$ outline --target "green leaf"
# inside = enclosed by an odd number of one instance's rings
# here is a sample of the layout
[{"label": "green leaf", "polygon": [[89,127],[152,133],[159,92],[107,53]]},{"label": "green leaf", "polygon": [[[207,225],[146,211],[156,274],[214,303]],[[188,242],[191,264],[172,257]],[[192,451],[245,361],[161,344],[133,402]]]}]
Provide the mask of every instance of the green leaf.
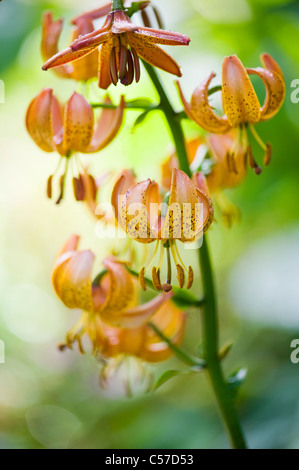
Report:
[{"label": "green leaf", "polygon": [[184,372],[177,370],[169,370],[165,372],[157,379],[157,380],[154,387],[154,390],[156,390],[166,383],[167,382],[174,377],[182,374]]},{"label": "green leaf", "polygon": [[221,360],[225,358],[230,352],[233,345],[233,342],[226,342],[223,347],[219,350],[218,356],[219,360]]},{"label": "green leaf", "polygon": [[155,391],[167,382],[173,378],[180,375],[188,374],[192,373],[201,372],[204,368],[205,367],[199,365],[197,366],[193,366],[189,368],[178,370],[169,370],[164,372],[157,380],[154,387],[154,391]]},{"label": "green leaf", "polygon": [[133,132],[136,128],[137,127],[143,123],[147,116],[149,112],[150,111],[144,111],[143,113],[138,116],[133,125],[132,130]]},{"label": "green leaf", "polygon": [[246,378],[247,374],[247,369],[245,368],[240,368],[235,371],[227,380],[227,384],[232,397],[234,399],[236,398],[241,385],[243,384]]},{"label": "green leaf", "polygon": [[153,104],[151,100],[147,98],[138,98],[136,99],[130,100],[125,103],[129,105],[130,106],[136,108],[140,107],[141,108],[145,107],[150,106]]}]

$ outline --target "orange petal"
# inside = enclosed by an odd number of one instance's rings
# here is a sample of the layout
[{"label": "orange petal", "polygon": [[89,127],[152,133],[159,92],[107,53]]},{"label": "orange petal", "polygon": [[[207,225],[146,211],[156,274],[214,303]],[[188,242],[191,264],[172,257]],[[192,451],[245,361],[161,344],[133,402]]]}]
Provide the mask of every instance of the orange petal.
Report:
[{"label": "orange petal", "polygon": [[148,206],[152,199],[156,185],[156,183],[148,179],[132,186],[128,189],[124,197],[120,199],[119,207],[120,211],[119,218],[119,222],[122,227],[130,237],[142,243],[151,243],[156,239],[151,236],[156,227],[150,227]]},{"label": "orange petal", "polygon": [[85,152],[89,146],[92,138],[94,122],[93,109],[83,96],[75,92],[68,101],[65,108],[64,119],[64,127],[63,146],[66,152],[74,151]]},{"label": "orange petal", "polygon": [[[195,208],[198,201],[196,189],[189,177],[182,171],[175,168],[172,173],[172,179],[170,192],[169,205],[162,231],[162,238],[171,238],[183,240],[189,235],[190,230],[195,228]],[[169,231],[169,236],[166,235]]]},{"label": "orange petal", "polygon": [[[76,251],[75,248],[79,239],[73,236],[64,247],[63,252],[56,261],[52,275],[52,282],[57,295],[68,308],[78,308],[89,312],[93,312],[93,306],[91,284],[91,276],[94,260],[94,256],[92,252],[88,250],[82,251]],[[71,251],[64,251],[70,247]]]},{"label": "orange petal", "polygon": [[[43,15],[42,24],[42,32],[41,51],[43,59],[46,61],[58,52],[58,43],[61,33],[63,25],[63,20],[60,19],[54,22],[51,12],[47,12]],[[70,77],[72,71],[72,67],[62,66],[55,70],[56,73],[61,76],[66,78]]]},{"label": "orange petal", "polygon": [[145,304],[118,312],[117,316],[111,312],[110,316],[108,311],[103,314],[103,310],[100,314],[104,321],[111,325],[115,327],[126,328],[137,328],[146,323],[163,304],[174,294],[169,293],[167,294],[161,294]]},{"label": "orange petal", "polygon": [[168,45],[172,46],[179,45],[188,45],[190,42],[190,38],[184,34],[158,29],[149,28],[145,27],[140,27],[133,35],[136,36],[146,44],[150,43],[155,44]]},{"label": "orange petal", "polygon": [[[115,109],[103,109],[103,110],[98,120],[97,126],[92,138],[92,140],[88,152],[96,152],[102,149],[108,145],[114,138],[117,134],[120,128],[122,123],[125,104],[124,98],[122,95],[119,106]],[[112,103],[109,97],[104,100],[105,104],[112,104]]]},{"label": "orange petal", "polygon": [[209,190],[206,177],[204,175],[202,172],[195,172],[192,177],[192,181],[196,188],[200,189],[203,192],[209,196]]},{"label": "orange petal", "polygon": [[85,49],[76,51],[75,52],[69,47],[59,52],[52,57],[47,61],[45,63],[42,68],[45,71],[51,68],[63,65],[81,58],[86,55],[94,51],[98,46],[96,44],[95,46],[91,48],[88,50]]},{"label": "orange petal", "polygon": [[257,123],[260,119],[260,104],[252,84],[246,71],[246,70],[237,56],[233,55],[224,59],[222,69],[222,91],[224,111],[231,126],[235,127],[243,123]]},{"label": "orange petal", "polygon": [[[97,77],[98,73],[98,50],[94,49],[91,54],[87,54],[82,58],[73,62],[72,66],[73,68],[72,74],[72,78],[79,81],[86,81],[92,78]],[[91,19],[87,18],[82,19],[77,21],[77,26],[73,33],[73,41],[85,35],[93,32],[94,28]]]},{"label": "orange petal", "polygon": [[234,187],[240,184],[244,179],[246,175],[245,155],[245,151],[241,146],[235,147],[237,150],[234,155],[234,161],[236,169],[236,172],[231,170],[228,165],[227,155],[233,147],[236,139],[238,139],[237,131],[233,130],[228,133],[221,135],[212,134],[207,137],[207,141],[215,163],[212,168],[210,173],[207,176],[207,181],[209,189],[213,193],[220,189]]},{"label": "orange petal", "polygon": [[111,37],[110,39],[101,46],[99,54],[99,66],[98,71],[99,77],[99,87],[103,89],[107,89],[110,85],[112,83],[109,70],[109,64],[110,56],[113,45],[113,42]]},{"label": "orange petal", "polygon": [[180,84],[179,81],[176,81],[176,83],[179,93],[180,97],[186,113],[189,118],[190,119],[194,121],[195,119],[195,118],[191,110],[191,104],[187,102],[187,101],[184,95]]},{"label": "orange petal", "polygon": [[[156,314],[152,317],[151,322],[175,345],[179,345],[183,338],[185,328],[186,318],[185,314],[179,308],[175,306],[171,300],[167,300],[159,309]],[[139,354],[140,357],[146,361],[151,362],[159,362],[168,359],[173,353],[168,344],[162,341],[160,337],[156,334],[150,326],[146,326],[146,335],[143,342],[143,347]]]},{"label": "orange petal", "polygon": [[129,188],[135,184],[136,182],[135,176],[132,170],[124,170],[120,176],[115,184],[112,192],[111,201],[114,211],[115,217],[117,221],[125,230],[126,225],[125,218],[123,221],[123,212],[121,207],[124,196]]},{"label": "orange petal", "polygon": [[262,80],[266,88],[266,96],[265,101],[261,109],[262,120],[267,120],[274,116],[280,109],[284,101],[286,93],[286,89],[283,74],[278,64],[274,60],[270,55],[264,54],[262,57],[262,63],[268,67],[266,68],[259,68],[247,69],[247,73],[258,75]]},{"label": "orange petal", "polygon": [[209,103],[208,96],[208,89],[211,82],[215,75],[213,72],[211,75],[196,88],[191,98],[191,111],[192,119],[200,126],[204,129],[210,132],[219,133],[224,133],[228,131],[230,127],[230,125],[225,117],[221,118],[215,114],[212,108]]},{"label": "orange petal", "polygon": [[162,231],[162,238],[169,239],[178,239],[184,242],[191,242],[197,239],[201,232],[207,224],[209,220],[213,218],[213,207],[208,196],[197,189],[189,177],[182,170],[173,169],[170,197],[169,200],[169,205]]},{"label": "orange petal", "polygon": [[282,77],[283,78],[284,76],[281,68],[277,62],[273,59],[273,57],[266,53],[262,53],[260,59],[261,60],[263,67],[271,71],[276,73]]},{"label": "orange petal", "polygon": [[70,237],[67,241],[63,246],[59,253],[58,258],[62,255],[67,252],[76,250],[78,246],[80,239],[80,237],[79,236],[74,234],[75,235],[70,236]]},{"label": "orange petal", "polygon": [[182,74],[179,66],[174,59],[159,47],[149,42],[146,42],[142,36],[140,37],[134,33],[128,33],[128,40],[130,44],[136,51],[139,57],[140,57],[150,64],[163,70],[174,75],[182,76]]},{"label": "orange petal", "polygon": [[125,264],[117,261],[112,257],[104,259],[103,264],[108,271],[107,280],[108,284],[105,289],[106,291],[106,297],[105,302],[101,305],[96,310],[104,321],[110,324],[113,322],[113,318],[117,317],[121,311],[127,308],[130,308],[136,297],[135,295],[136,291],[132,276],[126,268]]},{"label": "orange petal", "polygon": [[[114,357],[123,354],[133,355],[149,362],[156,362],[165,360],[173,354],[167,343],[163,342],[150,326],[146,324],[136,328],[114,328],[102,323],[102,328],[105,338],[102,342],[102,354],[109,357]],[[158,309],[151,320],[160,330],[173,344],[178,345],[181,341],[183,337],[186,317],[184,313],[177,308],[166,296],[166,300]]]},{"label": "orange petal", "polygon": [[112,19],[113,17],[111,12],[107,17],[103,25],[100,29],[96,30],[74,40],[70,47],[74,51],[85,50],[87,51],[99,46],[112,37],[111,29],[112,23]]},{"label": "orange petal", "polygon": [[138,29],[138,26],[134,25],[124,11],[120,10],[115,10],[113,15],[112,32],[113,34],[118,35],[125,33],[128,33],[134,31]]},{"label": "orange petal", "polygon": [[94,20],[100,18],[109,14],[111,10],[112,4],[111,0],[101,7],[77,16],[70,21],[74,24],[76,24],[79,22],[83,19],[87,19]]},{"label": "orange petal", "polygon": [[43,150],[47,152],[51,152],[55,150],[53,138],[54,133],[53,128],[53,120],[52,111],[54,106],[56,111],[59,106],[53,94],[53,89],[44,89],[29,105],[26,116],[26,127],[28,132],[37,145]]}]

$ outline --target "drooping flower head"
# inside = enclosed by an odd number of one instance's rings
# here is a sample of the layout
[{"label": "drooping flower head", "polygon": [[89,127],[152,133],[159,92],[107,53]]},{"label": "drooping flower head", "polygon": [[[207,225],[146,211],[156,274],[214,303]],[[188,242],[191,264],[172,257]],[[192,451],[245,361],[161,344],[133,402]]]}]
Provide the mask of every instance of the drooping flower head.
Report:
[{"label": "drooping flower head", "polygon": [[[26,116],[26,124],[27,130],[34,141],[44,152],[57,152],[65,161],[64,173],[60,178],[60,193],[57,203],[63,198],[66,174],[70,157],[74,156],[77,163],[78,176],[74,176],[73,181],[74,192],[77,200],[85,200],[87,185],[91,190],[90,194],[96,193],[96,187],[91,175],[88,175],[88,182],[84,176],[86,172],[78,162],[77,153],[94,153],[100,151],[110,143],[119,131],[122,121],[125,104],[122,97],[118,107],[114,109],[104,109],[95,123],[94,110],[81,94],[74,93],[63,107],[54,96],[52,89],[44,89],[29,105]],[[55,173],[48,178],[47,191],[48,197],[52,197],[52,181]],[[111,100],[107,97],[105,102],[111,104]],[[60,158],[59,167],[63,159]]]},{"label": "drooping flower head", "polygon": [[[152,268],[152,277],[155,288],[161,290],[170,291],[172,287],[171,282],[171,254],[176,265],[179,286],[183,288],[185,281],[185,271],[188,271],[187,289],[191,287],[193,280],[193,273],[192,268],[186,269],[177,249],[176,241],[180,240],[184,243],[189,243],[199,239],[203,232],[207,230],[213,219],[213,207],[210,199],[202,190],[197,188],[186,174],[181,170],[173,169],[170,192],[166,194],[163,201],[158,184],[150,179],[129,186],[126,180],[126,175],[122,174],[116,183],[112,195],[112,203],[118,223],[129,236],[141,243],[146,244],[156,241],[155,257],[160,244],[161,254],[158,266]],[[167,282],[161,285],[160,275],[165,249],[167,254]],[[147,268],[143,267],[140,272],[140,279],[141,285],[145,290],[144,274],[153,262],[149,262]]]},{"label": "drooping flower head", "polygon": [[[202,83],[196,88],[191,98],[192,102],[188,103],[180,89],[181,96],[187,115],[208,132],[219,134],[224,134],[233,129],[237,130],[237,136],[227,155],[231,171],[237,172],[235,155],[240,152],[240,147],[247,156],[249,164],[258,175],[261,171],[253,156],[247,133],[249,128],[253,136],[265,152],[264,161],[265,165],[269,164],[271,157],[271,143],[264,144],[254,128],[256,123],[270,119],[278,112],[282,105],[285,97],[285,84],[283,74],[279,66],[269,54],[262,54],[261,59],[263,67],[245,69],[238,57],[235,55],[225,58],[222,67],[222,96],[224,116],[218,117],[209,103],[209,86],[216,74],[213,73]],[[266,93],[265,103],[261,106],[249,77],[253,74],[259,76],[265,85]]]},{"label": "drooping flower head", "polygon": [[[117,261],[114,257],[108,257],[103,262],[104,270],[92,281],[92,273],[95,257],[91,251],[87,250],[78,251],[77,248],[79,240],[79,236],[72,236],[64,246],[57,259],[53,270],[52,279],[55,292],[64,304],[71,309],[81,309],[83,313],[79,323],[67,335],[64,347],[70,347],[77,341],[82,351],[81,337],[86,334],[92,342],[94,353],[101,352],[108,356],[123,353],[137,354],[144,358],[149,351],[152,343],[152,336],[143,331],[143,327],[148,321],[171,297],[171,293],[159,295],[145,304],[139,305],[137,284],[136,279],[128,272],[125,263]],[[134,333],[140,330],[144,340],[142,345],[126,343],[126,337],[133,339]],[[123,333],[121,328],[132,329],[131,333]]]},{"label": "drooping flower head", "polygon": [[124,85],[130,85],[134,79],[137,83],[140,78],[140,69],[139,58],[161,69],[177,76],[181,76],[181,72],[177,63],[165,52],[157,45],[189,45],[190,39],[185,35],[169,31],[138,26],[132,23],[128,15],[122,10],[116,10],[109,13],[102,27],[73,41],[69,47],[57,53],[44,64],[43,70],[64,65],[79,59],[96,50],[100,45],[99,56],[99,66],[98,71],[100,88],[107,89],[112,82],[115,86],[119,80]]}]

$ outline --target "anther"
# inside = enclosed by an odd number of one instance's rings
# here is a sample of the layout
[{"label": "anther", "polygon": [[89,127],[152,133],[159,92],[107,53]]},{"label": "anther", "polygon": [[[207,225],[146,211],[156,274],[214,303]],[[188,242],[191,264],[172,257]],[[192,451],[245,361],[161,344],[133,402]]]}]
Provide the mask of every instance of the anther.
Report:
[{"label": "anther", "polygon": [[117,67],[116,56],[116,52],[115,47],[113,47],[110,54],[109,65],[109,70],[110,78],[113,84],[116,86],[118,81]]},{"label": "anther", "polygon": [[123,45],[120,46],[119,63],[119,78],[121,81],[124,77],[126,72],[127,58],[127,48]]},{"label": "anther", "polygon": [[238,174],[237,167],[236,168],[235,154],[233,153],[227,152],[226,159],[227,157],[227,162],[229,171],[234,173],[237,174]]},{"label": "anther", "polygon": [[145,273],[145,267],[142,267],[139,273],[139,276],[138,277],[141,288],[145,291],[146,291]]},{"label": "anther", "polygon": [[60,193],[59,197],[56,202],[56,203],[58,206],[63,198],[64,194],[64,186],[65,178],[65,174],[63,175],[61,175],[59,183],[60,187]]},{"label": "anther", "polygon": [[257,164],[253,156],[252,150],[250,145],[249,147],[248,145],[247,152],[248,158],[250,167],[254,169],[254,171],[257,175],[261,174],[262,170]]},{"label": "anther", "polygon": [[183,288],[185,283],[185,275],[184,270],[180,264],[178,264],[176,265],[177,271],[177,277],[179,285],[179,288]]},{"label": "anther", "polygon": [[133,48],[132,47],[131,51],[133,58],[134,70],[135,78],[135,82],[138,83],[140,79],[140,65],[139,58],[135,49]]},{"label": "anther", "polygon": [[158,269],[155,267],[153,267],[152,270],[152,281],[155,289],[158,290],[162,290],[162,285],[160,279],[160,269]]},{"label": "anther", "polygon": [[267,143],[266,146],[266,152],[264,158],[264,164],[265,166],[269,165],[270,161],[271,163],[272,153],[272,147],[271,143]]},{"label": "anther", "polygon": [[82,175],[79,175],[79,178],[73,177],[73,189],[75,197],[77,201],[83,201],[85,198],[85,192],[83,180]]},{"label": "anther", "polygon": [[193,270],[191,266],[189,266],[188,273],[188,279],[186,288],[189,289],[192,287],[194,279],[194,274]]},{"label": "anther", "polygon": [[52,197],[52,187],[53,175],[50,175],[47,181],[47,196],[50,200]]}]

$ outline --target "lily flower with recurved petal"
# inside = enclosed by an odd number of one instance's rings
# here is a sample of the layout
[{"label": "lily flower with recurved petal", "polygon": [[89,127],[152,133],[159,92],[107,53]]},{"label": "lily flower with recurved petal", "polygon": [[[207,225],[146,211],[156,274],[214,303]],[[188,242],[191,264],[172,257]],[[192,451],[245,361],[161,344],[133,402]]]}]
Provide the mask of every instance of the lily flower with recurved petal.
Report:
[{"label": "lily flower with recurved petal", "polygon": [[[194,185],[188,176],[182,170],[174,169],[172,173],[172,179],[170,191],[166,196],[163,202],[157,183],[149,179],[128,187],[125,175],[121,176],[114,186],[112,197],[112,203],[117,221],[130,237],[141,243],[147,244],[157,241],[153,257],[146,267],[142,268],[139,274],[139,278],[142,288],[146,289],[144,277],[146,271],[151,265],[160,245],[161,253],[158,267],[152,267],[152,276],[154,287],[158,290],[162,289],[167,292],[172,289],[171,280],[172,276],[171,263],[171,254],[176,265],[179,287],[183,288],[185,281],[185,271],[188,272],[187,288],[191,288],[193,281],[193,271],[191,265],[187,271],[179,254],[176,243],[177,239],[185,243],[196,241],[209,227],[213,219],[213,206],[208,196]],[[167,254],[167,282],[161,285],[160,275],[165,249]]]},{"label": "lily flower with recurved petal", "polygon": [[[142,305],[138,305],[138,298],[135,278],[128,272],[125,263],[117,261],[114,257],[108,257],[103,262],[105,270],[92,282],[92,273],[95,256],[90,250],[77,251],[79,236],[72,236],[64,246],[54,266],[52,278],[54,288],[61,301],[70,309],[80,309],[84,311],[79,323],[67,335],[65,346],[69,347],[77,341],[82,351],[81,340],[82,336],[85,332],[92,342],[94,351],[105,349],[110,351],[109,341],[104,334],[109,330],[108,326],[115,328],[141,328],[170,297],[172,293],[159,295],[152,300]],[[107,327],[101,325],[103,321]]]},{"label": "lily flower with recurved petal", "polygon": [[[237,172],[232,171],[229,167],[229,161],[227,158],[227,154],[230,150],[236,138],[236,130],[234,129],[225,134],[208,134],[204,137],[201,136],[186,142],[186,147],[190,169],[195,172],[191,178],[196,187],[200,189],[209,196],[211,194],[213,200],[220,210],[222,216],[226,225],[231,226],[233,221],[239,219],[240,214],[239,210],[226,196],[223,190],[237,186],[243,181],[246,175],[246,156],[242,148],[236,148],[235,163]],[[169,190],[171,183],[171,178],[172,170],[178,167],[179,163],[175,152],[173,152],[162,165],[162,183],[165,189]]]},{"label": "lily flower with recurved petal", "polygon": [[[180,93],[187,115],[205,130],[217,134],[224,134],[232,129],[236,129],[237,136],[227,155],[230,168],[237,174],[235,157],[240,147],[247,156],[250,165],[258,175],[261,171],[253,156],[247,133],[249,128],[254,138],[265,152],[264,161],[265,166],[269,164],[272,152],[270,143],[264,144],[253,126],[259,122],[270,119],[278,112],[282,105],[285,97],[285,83],[282,71],[279,66],[269,54],[262,54],[261,59],[264,68],[249,68],[245,69],[238,57],[235,55],[225,58],[222,67],[222,99],[225,116],[221,117],[217,116],[210,105],[208,100],[210,83],[215,76],[214,72],[193,92],[190,105],[185,98],[179,86]],[[259,76],[265,85],[266,94],[265,103],[261,106],[249,77],[253,74]]]},{"label": "lily flower with recurved petal", "polygon": [[138,82],[140,78],[140,70],[139,57],[152,65],[177,76],[182,76],[179,66],[167,53],[157,46],[158,44],[171,45],[188,45],[190,40],[187,36],[182,34],[164,30],[141,27],[132,23],[130,19],[123,10],[116,10],[109,13],[102,28],[94,32],[81,37],[73,42],[68,48],[56,54],[44,64],[43,70],[67,64],[85,56],[95,50],[100,46],[99,57],[99,87],[105,89],[109,87],[112,82],[115,86],[119,80],[125,86],[132,84],[135,76],[135,81]]},{"label": "lily flower with recurved petal", "polygon": [[[94,52],[71,64],[63,65],[54,69],[54,70],[60,77],[73,79],[79,81],[85,81],[97,77],[97,63],[99,59],[97,49]],[[42,30],[42,36],[41,49],[43,60],[46,61],[58,52],[58,43],[61,33],[63,25],[63,21],[60,19],[54,22],[51,12],[47,12],[43,15]],[[94,28],[91,19],[87,18],[82,18],[75,23],[75,28],[72,35],[72,41],[80,37],[93,32]]]},{"label": "lily flower with recurved petal", "polygon": [[[85,200],[85,185],[83,179],[86,170],[82,170],[82,166],[78,160],[77,152],[86,153],[95,153],[106,147],[113,139],[119,131],[122,121],[125,104],[122,96],[119,106],[114,109],[104,108],[96,123],[93,109],[81,94],[74,93],[63,108],[54,95],[52,89],[44,89],[29,105],[26,116],[26,124],[27,130],[32,138],[39,147],[46,152],[52,152],[57,151],[65,160],[65,169],[63,174],[60,178],[60,193],[57,203],[63,199],[66,175],[70,158],[74,155],[77,165],[78,177],[73,178],[74,193],[77,200]],[[52,197],[52,181],[62,162],[61,157],[55,174],[49,177],[47,187],[48,197]],[[105,102],[111,104],[111,100],[107,97]]]}]

